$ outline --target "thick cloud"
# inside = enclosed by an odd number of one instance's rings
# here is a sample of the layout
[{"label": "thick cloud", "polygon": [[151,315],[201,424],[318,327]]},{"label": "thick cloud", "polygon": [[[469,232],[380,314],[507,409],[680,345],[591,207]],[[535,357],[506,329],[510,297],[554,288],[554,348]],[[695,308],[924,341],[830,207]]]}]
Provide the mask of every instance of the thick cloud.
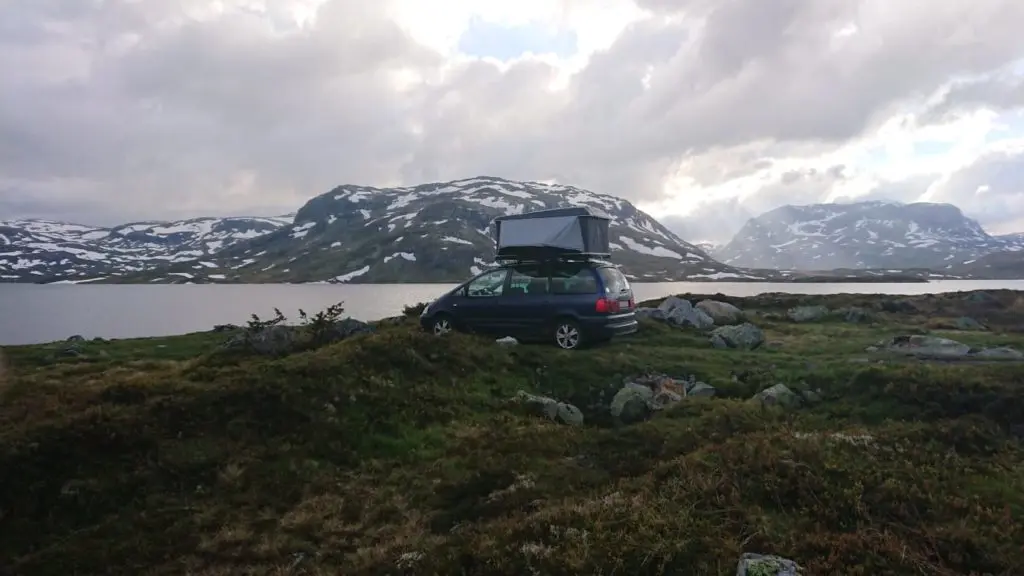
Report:
[{"label": "thick cloud", "polygon": [[[931,97],[955,78],[984,76],[1022,58],[1019,23],[1024,21],[1024,3],[1008,0],[867,0],[859,3],[836,0],[638,0],[653,15],[629,25],[607,49],[597,52],[562,88],[551,88],[566,75],[563,67],[542,58],[524,59],[503,67],[484,60],[455,60],[415,41],[391,18],[402,5],[397,1],[326,0],[309,27],[296,26],[287,0],[270,3],[271,13],[231,5],[220,14],[205,0],[32,0],[0,0],[0,205],[0,216],[49,216],[100,222],[206,213],[290,212],[308,197],[343,182],[385,185],[486,174],[525,179],[556,179],[648,203],[663,199],[662,183],[672,175],[706,186],[752,177],[771,165],[770,176],[723,211],[707,198],[686,197],[702,209],[737,217],[782,203],[824,200],[849,177],[842,168],[783,168],[774,160],[783,155],[809,156],[839,148],[888,120],[896,108]],[[934,119],[983,106],[1010,108],[1021,104],[1016,85],[986,80],[949,91],[933,111]],[[589,0],[564,0],[563,5],[585,7]]]}]

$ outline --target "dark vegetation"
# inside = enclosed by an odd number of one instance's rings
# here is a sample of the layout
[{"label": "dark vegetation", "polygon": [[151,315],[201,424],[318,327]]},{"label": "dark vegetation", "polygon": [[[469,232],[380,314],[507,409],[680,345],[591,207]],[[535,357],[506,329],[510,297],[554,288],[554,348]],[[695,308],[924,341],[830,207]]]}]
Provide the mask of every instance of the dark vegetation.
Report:
[{"label": "dark vegetation", "polygon": [[[418,332],[413,318],[383,323],[373,332],[276,358],[221,352],[218,346],[238,333],[200,333],[171,338],[80,342],[78,356],[61,357],[62,344],[6,348],[0,367],[0,574],[404,574],[427,575],[631,574],[732,574],[742,552],[772,553],[797,560],[809,574],[1017,574],[1024,556],[1024,458],[1020,436],[1024,417],[1024,366],[1018,363],[946,363],[876,358],[863,350],[885,336],[927,332],[976,344],[1024,347],[1024,295],[1008,291],[915,297],[766,295],[754,298],[718,298],[739,305],[766,333],[769,344],[751,352],[713,349],[705,335],[645,321],[639,334],[599,348],[567,353],[548,346],[497,346],[491,339],[462,335],[438,338]],[[615,427],[604,414],[623,378],[651,370],[681,377],[693,375],[719,390],[715,398],[687,398],[644,423]],[[579,405],[587,424],[572,428],[522,414],[508,401],[519,389],[544,394]],[[873,312],[872,322],[789,322],[784,311],[793,305],[861,306]],[[789,410],[749,402],[750,396],[776,383],[821,391],[820,403]],[[933,328],[967,314],[989,328],[968,333]]]}]

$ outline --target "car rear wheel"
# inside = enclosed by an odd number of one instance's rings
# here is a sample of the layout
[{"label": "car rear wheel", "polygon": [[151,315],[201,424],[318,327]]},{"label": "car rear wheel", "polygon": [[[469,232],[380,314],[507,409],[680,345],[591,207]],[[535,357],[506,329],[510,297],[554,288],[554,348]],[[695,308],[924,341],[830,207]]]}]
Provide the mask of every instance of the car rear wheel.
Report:
[{"label": "car rear wheel", "polygon": [[452,318],[445,314],[441,314],[436,317],[431,325],[431,332],[436,336],[443,336],[453,331],[454,329],[454,324]]},{"label": "car rear wheel", "polygon": [[582,331],[579,326],[575,321],[568,319],[559,319],[554,324],[554,339],[557,346],[565,350],[573,350],[579,348],[583,342],[583,336]]}]

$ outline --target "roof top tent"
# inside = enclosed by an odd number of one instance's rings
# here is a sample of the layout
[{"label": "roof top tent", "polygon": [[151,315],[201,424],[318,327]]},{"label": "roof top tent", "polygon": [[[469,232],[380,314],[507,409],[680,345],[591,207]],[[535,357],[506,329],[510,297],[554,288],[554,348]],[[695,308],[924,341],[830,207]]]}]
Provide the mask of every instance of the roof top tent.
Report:
[{"label": "roof top tent", "polygon": [[547,260],[563,258],[610,257],[609,232],[610,218],[598,215],[583,207],[546,210],[495,218],[496,260]]}]

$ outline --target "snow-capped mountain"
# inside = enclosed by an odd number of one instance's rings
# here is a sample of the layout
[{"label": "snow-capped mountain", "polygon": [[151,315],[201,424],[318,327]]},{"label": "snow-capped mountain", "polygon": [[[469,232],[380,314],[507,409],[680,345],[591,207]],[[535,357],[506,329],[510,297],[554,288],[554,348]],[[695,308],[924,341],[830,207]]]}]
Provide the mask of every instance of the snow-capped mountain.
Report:
[{"label": "snow-capped mountain", "polygon": [[267,218],[200,218],[176,222],[154,222],[134,223],[107,228],[40,220],[0,221],[0,282],[37,282],[74,281],[143,271],[163,267],[171,263],[191,261],[213,254],[234,243],[269,233],[292,222],[292,216]]},{"label": "snow-capped mountain", "polygon": [[208,257],[114,280],[140,282],[340,282],[363,283],[412,282],[457,282],[491,264],[495,249],[490,228],[494,217],[559,207],[584,206],[613,219],[609,226],[613,261],[636,280],[661,281],[668,280],[759,279],[757,275],[721,264],[696,247],[689,244],[625,200],[569,186],[479,177],[455,181],[397,188],[344,185],[308,201],[296,214],[293,222],[273,232],[229,246]]},{"label": "snow-capped mountain", "polygon": [[950,270],[963,263],[1006,248],[1011,245],[1024,246],[1021,239],[991,237],[977,222],[967,217],[956,207],[948,204],[916,203],[861,202],[848,204],[823,204],[781,207],[749,220],[728,244],[715,253],[725,263],[737,266],[755,266],[780,270],[882,269],[928,268],[941,271]]}]

